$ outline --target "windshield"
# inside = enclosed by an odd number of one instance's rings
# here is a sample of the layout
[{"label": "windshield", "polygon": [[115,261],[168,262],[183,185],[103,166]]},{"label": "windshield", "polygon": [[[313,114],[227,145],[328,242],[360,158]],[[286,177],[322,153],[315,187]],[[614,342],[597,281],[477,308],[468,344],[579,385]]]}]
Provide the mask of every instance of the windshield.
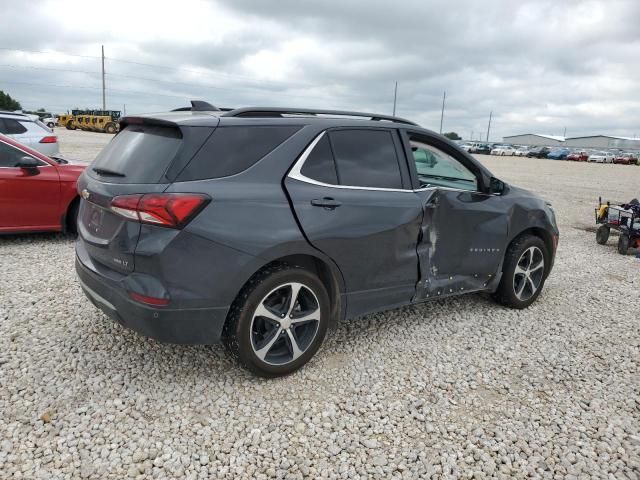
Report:
[{"label": "windshield", "polygon": [[166,127],[143,125],[129,125],[112,139],[96,158],[90,168],[92,176],[108,177],[110,182],[127,183],[154,183],[159,182],[177,153],[182,143],[182,137],[179,129]]}]

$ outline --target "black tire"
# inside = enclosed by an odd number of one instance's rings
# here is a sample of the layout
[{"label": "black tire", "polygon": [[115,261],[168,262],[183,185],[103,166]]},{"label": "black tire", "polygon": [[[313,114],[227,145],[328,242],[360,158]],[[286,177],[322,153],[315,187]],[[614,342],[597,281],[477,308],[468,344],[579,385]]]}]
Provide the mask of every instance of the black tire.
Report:
[{"label": "black tire", "polygon": [[610,227],[609,227],[605,225],[601,225],[597,230],[596,235],[596,242],[601,245],[603,245],[607,243],[610,233]]},{"label": "black tire", "polygon": [[111,123],[110,123],[106,125],[105,129],[106,133],[112,134],[116,133],[116,128],[115,124]]},{"label": "black tire", "polygon": [[75,130],[77,127],[73,121],[69,121],[66,125],[66,128],[69,130]]},{"label": "black tire", "polygon": [[[308,362],[321,346],[327,331],[331,309],[329,297],[323,284],[315,274],[301,267],[284,264],[275,264],[265,268],[252,277],[242,290],[231,307],[223,331],[222,340],[228,351],[242,366],[257,375],[265,377],[276,377],[290,374]],[[295,359],[291,334],[296,336],[294,328],[283,330],[286,319],[283,313],[283,324],[274,325],[275,321],[255,315],[257,308],[267,302],[270,297],[289,287],[283,286],[292,282],[302,284],[307,296],[309,291],[313,294],[313,300],[317,300],[317,309],[319,316],[313,336],[307,335],[307,344],[301,349],[302,354]],[[261,335],[256,324],[260,322],[264,325],[271,322],[270,331],[277,330],[275,335],[264,334],[262,342],[273,346],[259,348],[258,350],[266,351],[264,358],[260,358],[257,353],[256,337]],[[266,360],[273,349],[286,359],[278,362]],[[303,344],[300,340],[295,340],[298,347]],[[270,339],[278,338],[273,344]]]},{"label": "black tire", "polygon": [[53,122],[50,122],[46,125],[50,128],[53,129],[55,125]]},{"label": "black tire", "polygon": [[629,236],[625,233],[622,233],[619,238],[617,247],[618,251],[621,255],[627,255],[630,244],[630,240]]},{"label": "black tire", "polygon": [[[521,309],[525,308],[532,304],[538,297],[544,286],[550,263],[549,253],[543,240],[536,236],[529,234],[524,234],[513,241],[508,248],[505,256],[501,281],[496,291],[493,295],[494,300],[501,304],[510,308]],[[535,271],[536,277],[531,281],[534,283],[528,283],[521,273],[516,274],[516,268],[523,255],[532,248],[537,249],[542,257],[543,265],[540,272]],[[527,287],[539,281],[537,288],[533,291],[533,287],[527,288],[533,292],[530,296],[523,296],[519,297],[516,292],[516,286],[520,279],[525,283]],[[526,293],[522,289],[521,294]]]},{"label": "black tire", "polygon": [[79,200],[77,199],[70,204],[65,220],[66,224],[66,233],[72,236],[77,236],[77,223],[79,207]]}]

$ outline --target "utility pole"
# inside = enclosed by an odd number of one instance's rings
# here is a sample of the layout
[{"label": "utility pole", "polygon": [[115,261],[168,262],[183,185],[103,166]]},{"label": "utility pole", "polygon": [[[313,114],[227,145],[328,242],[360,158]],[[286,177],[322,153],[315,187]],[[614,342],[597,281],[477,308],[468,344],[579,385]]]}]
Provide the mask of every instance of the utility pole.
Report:
[{"label": "utility pole", "polygon": [[102,73],[102,107],[103,111],[106,110],[106,104],[105,83],[105,60],[104,51],[104,47],[103,44],[101,49],[102,55],[101,54]]},{"label": "utility pole", "polygon": [[490,113],[488,125],[487,132],[486,140],[487,144],[489,142],[489,138],[491,125],[492,115],[492,110]]},{"label": "utility pole", "polygon": [[395,81],[394,94],[393,110],[393,114],[391,115],[395,116],[396,114],[397,93],[398,82],[396,81]]},{"label": "utility pole", "polygon": [[444,91],[443,94],[442,108],[441,112],[440,131],[439,133],[442,134],[443,122],[444,112],[446,95],[446,91]]},{"label": "utility pole", "polygon": [[123,104],[123,116],[126,116],[126,104]]},{"label": "utility pole", "polygon": [[473,141],[473,136],[474,132],[475,131],[471,130],[470,140]]},{"label": "utility pole", "polygon": [[565,126],[564,129],[563,137],[566,138],[566,133],[567,129]]}]

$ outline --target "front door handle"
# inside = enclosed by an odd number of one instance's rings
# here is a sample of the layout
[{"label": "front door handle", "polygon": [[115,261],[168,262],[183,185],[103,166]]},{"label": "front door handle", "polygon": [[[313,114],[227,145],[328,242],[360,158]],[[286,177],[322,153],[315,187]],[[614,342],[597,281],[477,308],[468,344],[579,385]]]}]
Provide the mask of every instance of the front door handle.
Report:
[{"label": "front door handle", "polygon": [[330,197],[324,197],[321,199],[314,199],[310,201],[312,206],[322,207],[328,210],[333,210],[341,205],[340,202]]}]

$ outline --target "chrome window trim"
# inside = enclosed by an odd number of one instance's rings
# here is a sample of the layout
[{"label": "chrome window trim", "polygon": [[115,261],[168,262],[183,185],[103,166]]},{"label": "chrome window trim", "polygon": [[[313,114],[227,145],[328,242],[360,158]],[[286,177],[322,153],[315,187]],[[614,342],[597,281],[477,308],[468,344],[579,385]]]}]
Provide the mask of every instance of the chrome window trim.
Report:
[{"label": "chrome window trim", "polygon": [[438,189],[448,191],[474,193],[489,196],[499,196],[499,194],[494,194],[471,190],[458,189],[440,186],[424,187],[417,189],[399,189],[375,187],[350,186],[344,185],[336,185],[324,183],[305,176],[301,172],[303,165],[317,144],[322,139],[327,131],[323,131],[315,137],[313,141],[309,144],[294,164],[287,176],[289,178],[310,184],[337,189],[376,191],[411,193],[415,193]]},{"label": "chrome window trim", "polygon": [[323,137],[327,131],[324,131],[319,134],[316,137],[303,152],[293,166],[287,177],[307,183],[320,186],[339,189],[375,191],[394,192],[413,193],[413,189],[400,189],[376,187],[372,187],[354,186],[329,184],[312,179],[302,174],[301,169],[309,156],[317,144]]}]

